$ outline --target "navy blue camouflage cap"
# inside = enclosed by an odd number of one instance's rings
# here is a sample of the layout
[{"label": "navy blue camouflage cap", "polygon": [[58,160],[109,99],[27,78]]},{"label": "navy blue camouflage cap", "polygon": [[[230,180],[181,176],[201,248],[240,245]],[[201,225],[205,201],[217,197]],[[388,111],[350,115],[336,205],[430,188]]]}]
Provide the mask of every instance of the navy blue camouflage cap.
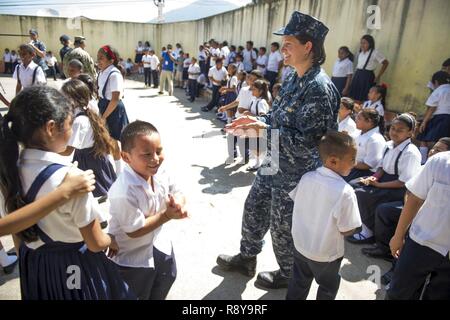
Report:
[{"label": "navy blue camouflage cap", "polygon": [[305,35],[309,36],[314,39],[319,40],[324,40],[329,30],[323,23],[310,15],[304,14],[298,11],[294,11],[288,24],[274,33],[276,35],[291,35],[295,36],[300,35]]}]

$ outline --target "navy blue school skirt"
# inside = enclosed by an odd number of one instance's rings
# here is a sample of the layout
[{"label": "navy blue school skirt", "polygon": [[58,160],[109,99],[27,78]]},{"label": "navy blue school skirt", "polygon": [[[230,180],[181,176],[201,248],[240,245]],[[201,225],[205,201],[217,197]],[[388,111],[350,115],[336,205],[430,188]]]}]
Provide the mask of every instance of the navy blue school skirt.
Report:
[{"label": "navy blue school skirt", "polygon": [[353,77],[351,85],[350,90],[349,96],[354,100],[363,101],[367,100],[369,89],[375,85],[375,75],[373,71],[357,69]]},{"label": "navy blue school skirt", "polygon": [[183,68],[182,76],[182,80],[188,80],[188,68]]},{"label": "navy blue school skirt", "polygon": [[73,161],[78,161],[78,168],[82,170],[86,170],[91,169],[95,174],[95,188],[93,192],[94,197],[100,197],[106,195],[114,181],[115,181],[117,177],[113,167],[111,163],[106,156],[102,155],[97,157],[94,152],[94,147],[83,149],[76,149],[74,153]]},{"label": "navy blue school skirt", "polygon": [[417,136],[417,140],[427,142],[437,142],[441,138],[446,137],[450,137],[450,114],[441,114],[432,117],[432,118],[428,123],[425,131]]},{"label": "navy blue school skirt", "polygon": [[358,178],[371,176],[372,175],[375,173],[369,170],[365,170],[355,169],[356,168],[352,169],[349,175],[342,178],[348,183],[353,180]]},{"label": "navy blue school skirt", "polygon": [[142,60],[143,54],[136,54],[135,59],[134,63],[135,62],[136,63],[140,63]]},{"label": "navy blue school skirt", "polygon": [[[22,244],[19,252],[20,280],[22,299],[27,300],[116,300],[120,299],[135,300],[135,296],[121,277],[117,265],[113,262],[102,252],[94,253],[88,250],[84,242],[73,243],[49,242],[35,250]],[[80,274],[79,281],[75,277]]]},{"label": "navy blue school skirt", "polygon": [[332,77],[331,80],[341,95],[342,97],[342,93],[344,89],[347,82],[347,77]]},{"label": "navy blue school skirt", "polygon": [[[122,100],[119,101],[114,111],[110,114],[106,120],[107,126],[111,137],[116,140],[120,140],[120,136],[122,131],[129,123],[128,117]],[[107,108],[110,100],[105,99],[101,98],[98,103],[99,110],[101,115],[103,115]]]}]

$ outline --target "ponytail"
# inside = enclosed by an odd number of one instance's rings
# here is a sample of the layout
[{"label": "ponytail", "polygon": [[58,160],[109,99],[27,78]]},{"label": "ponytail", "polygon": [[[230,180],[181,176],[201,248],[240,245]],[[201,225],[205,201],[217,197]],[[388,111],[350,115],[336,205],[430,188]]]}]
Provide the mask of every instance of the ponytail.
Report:
[{"label": "ponytail", "polygon": [[86,84],[77,79],[73,79],[64,84],[61,90],[73,101],[74,107],[83,110],[88,118],[93,131],[94,141],[94,153],[96,157],[104,156],[106,154],[110,154],[114,148],[111,138],[107,129],[105,121],[99,116],[91,110],[88,107],[90,95],[90,91]]},{"label": "ponytail", "polygon": [[253,85],[253,86],[261,92],[261,98],[265,99],[267,103],[269,103],[268,90],[268,85],[266,81],[262,80],[256,80]]},{"label": "ponytail", "polygon": [[372,128],[378,127],[381,134],[384,135],[385,131],[385,124],[384,117],[379,114],[374,108],[366,108],[362,110],[361,109],[360,113],[366,120],[371,122],[373,126]]},{"label": "ponytail", "polygon": [[347,46],[343,46],[338,49],[341,50],[345,52],[346,52],[347,56],[348,59],[352,62],[354,62],[354,56],[353,54]]}]

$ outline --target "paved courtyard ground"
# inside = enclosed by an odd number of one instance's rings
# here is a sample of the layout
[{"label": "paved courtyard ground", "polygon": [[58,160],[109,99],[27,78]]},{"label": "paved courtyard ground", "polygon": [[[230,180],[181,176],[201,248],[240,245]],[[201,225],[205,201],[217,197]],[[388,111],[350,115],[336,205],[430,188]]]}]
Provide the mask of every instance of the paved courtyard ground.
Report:
[{"label": "paved courtyard ground", "polygon": [[[246,166],[224,164],[227,157],[226,137],[220,132],[223,124],[215,119],[215,113],[201,113],[200,108],[208,102],[203,97],[194,103],[189,103],[183,90],[175,89],[175,96],[159,96],[156,89],[146,89],[140,81],[126,80],[124,101],[130,120],[140,119],[153,123],[161,133],[163,145],[166,153],[166,164],[183,189],[188,200],[190,216],[188,219],[168,223],[167,228],[172,234],[178,269],[178,276],[167,299],[193,300],[240,299],[250,300],[265,299],[284,299],[287,290],[262,290],[254,286],[255,279],[250,279],[239,274],[224,272],[217,268],[215,263],[217,255],[222,253],[234,254],[239,252],[240,229],[243,205],[255,175],[244,170]],[[340,270],[342,280],[337,299],[364,299],[371,300],[384,298],[384,290],[370,280],[378,268],[382,274],[389,269],[389,264],[384,261],[367,258],[360,253],[360,247],[346,243],[346,254]],[[0,299],[21,299],[17,267],[13,274],[5,275],[0,270]],[[258,257],[257,271],[276,270],[277,266],[268,233],[263,251]],[[14,96],[15,82],[12,78],[0,77],[9,99]],[[11,237],[2,237],[1,240],[7,249],[12,249]],[[308,299],[315,299],[317,285],[314,283]],[[61,84],[61,79],[56,82],[49,80],[49,85],[57,87]],[[4,113],[6,109],[0,106],[0,112]]]}]

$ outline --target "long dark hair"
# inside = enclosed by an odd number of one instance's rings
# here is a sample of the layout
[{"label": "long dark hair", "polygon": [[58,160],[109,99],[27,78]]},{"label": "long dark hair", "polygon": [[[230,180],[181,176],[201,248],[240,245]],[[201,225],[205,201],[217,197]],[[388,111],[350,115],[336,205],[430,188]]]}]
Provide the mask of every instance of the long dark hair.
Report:
[{"label": "long dark hair", "polygon": [[90,99],[90,90],[81,80],[73,79],[65,83],[61,89],[64,94],[73,101],[73,105],[75,109],[78,108],[84,111],[89,120],[91,126],[94,134],[94,153],[97,158],[111,153],[114,148],[111,138],[105,124],[104,120],[89,108],[87,107]]},{"label": "long dark hair", "polygon": [[91,93],[90,99],[98,99],[98,89],[95,80],[88,74],[81,74],[76,78],[81,81],[87,85]]},{"label": "long dark hair", "polygon": [[384,117],[380,115],[379,114],[376,109],[372,108],[366,108],[362,110],[361,109],[360,113],[364,119],[372,123],[373,127],[372,128],[378,127],[381,134],[384,135],[385,131],[385,124]]},{"label": "long dark hair", "polygon": [[319,66],[325,63],[326,59],[326,54],[324,46],[324,40],[320,40],[314,39],[311,37],[307,35],[299,35],[295,36],[300,43],[304,45],[308,42],[311,42],[312,44],[313,61],[313,65],[318,66]]},{"label": "long dark hair", "polygon": [[375,50],[375,42],[374,38],[370,35],[367,34],[365,35],[361,38],[362,41],[362,39],[366,40],[369,44],[369,51],[371,50]]},{"label": "long dark hair", "polygon": [[348,56],[347,56],[349,60],[353,62],[354,60],[354,56],[353,54],[347,46],[343,46],[338,49],[341,50],[345,52]]},{"label": "long dark hair", "polygon": [[268,90],[268,85],[266,81],[258,79],[253,84],[253,86],[261,92],[261,98],[266,100],[267,103],[269,103]]},{"label": "long dark hair", "polygon": [[372,89],[375,89],[380,96],[382,98],[380,98],[383,105],[384,109],[387,109],[387,103],[386,99],[387,95],[387,85],[382,83],[383,84],[373,86]]},{"label": "long dark hair", "polygon": [[117,50],[111,46],[109,45],[104,45],[106,46],[102,46],[99,50],[99,52],[103,54],[108,60],[113,61],[113,65],[120,71],[123,77],[125,77],[126,73],[126,71],[123,67],[123,66],[119,64],[120,60],[120,56]]},{"label": "long dark hair", "polygon": [[[23,90],[12,100],[11,105],[0,126],[0,189],[5,200],[5,208],[7,213],[11,213],[25,205],[23,198],[24,192],[19,176],[19,172],[17,164],[19,157],[19,142],[26,147],[31,147],[46,150],[46,142],[40,140],[36,132],[44,126],[51,120],[55,121],[56,125],[62,130],[66,119],[72,115],[72,106],[70,101],[60,92],[53,88],[45,86],[32,86]],[[20,239],[26,242],[36,241],[38,239],[36,227],[32,226],[18,234]]]}]

